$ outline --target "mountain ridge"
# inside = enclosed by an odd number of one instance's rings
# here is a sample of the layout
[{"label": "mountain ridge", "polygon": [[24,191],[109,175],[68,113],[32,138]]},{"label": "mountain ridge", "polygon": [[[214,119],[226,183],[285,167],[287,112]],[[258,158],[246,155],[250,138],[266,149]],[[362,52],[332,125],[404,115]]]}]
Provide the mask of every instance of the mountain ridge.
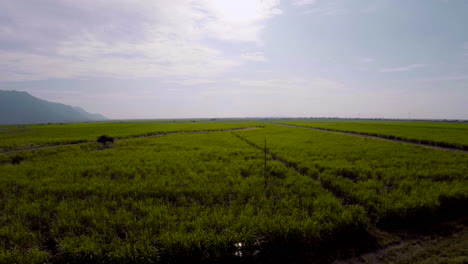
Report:
[{"label": "mountain ridge", "polygon": [[93,114],[89,113],[80,107],[67,105],[62,103],[50,102],[33,96],[27,92],[23,91],[14,91],[0,90],[0,124],[16,124],[39,123],[75,122],[90,121],[96,121],[107,120],[107,118],[99,114]]}]

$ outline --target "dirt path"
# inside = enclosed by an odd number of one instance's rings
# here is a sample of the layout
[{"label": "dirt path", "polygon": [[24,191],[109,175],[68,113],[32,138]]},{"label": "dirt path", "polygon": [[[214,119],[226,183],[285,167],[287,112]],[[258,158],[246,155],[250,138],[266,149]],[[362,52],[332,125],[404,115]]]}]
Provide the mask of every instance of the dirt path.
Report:
[{"label": "dirt path", "polygon": [[378,263],[412,264],[413,263],[468,263],[468,217],[458,219],[449,221],[435,225],[430,231],[424,234],[418,234],[402,232],[391,234],[398,238],[397,242],[391,243],[378,250],[366,253],[356,257],[343,260],[338,260],[333,263],[338,264]]},{"label": "dirt path", "polygon": [[[115,141],[122,141],[130,139],[143,138],[157,137],[169,135],[182,134],[202,134],[214,132],[225,132],[234,131],[249,130],[261,128],[265,128],[262,126],[253,126],[255,127],[234,128],[230,129],[210,130],[189,131],[169,132],[164,132],[156,133],[148,135],[127,137],[128,138],[115,139]],[[23,151],[32,151],[60,147],[73,146],[92,143],[96,143],[96,141],[86,141],[84,142],[65,144],[51,145],[41,146],[26,148],[0,152],[1,154],[5,154],[7,155],[17,153]]]},{"label": "dirt path", "polygon": [[332,130],[325,129],[319,128],[315,128],[302,126],[286,124],[278,123],[272,123],[275,125],[288,127],[292,127],[304,129],[308,129],[322,131],[326,132],[346,135],[350,136],[354,136],[368,138],[397,143],[410,144],[408,145],[422,146],[422,147],[434,149],[448,151],[456,153],[461,153],[468,154],[468,151],[464,150],[446,147],[443,147],[425,144],[405,141],[393,139],[389,139],[382,137],[377,136],[373,136],[357,133]]}]

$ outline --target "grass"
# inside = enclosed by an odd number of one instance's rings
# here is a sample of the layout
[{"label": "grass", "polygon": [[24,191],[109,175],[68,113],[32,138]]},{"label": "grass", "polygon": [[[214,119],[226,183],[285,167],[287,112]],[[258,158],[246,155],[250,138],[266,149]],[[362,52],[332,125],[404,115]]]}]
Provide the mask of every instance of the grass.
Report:
[{"label": "grass", "polygon": [[[133,263],[240,262],[250,260],[265,261],[294,252],[319,254],[345,241],[352,246],[367,238],[366,229],[410,227],[465,212],[468,199],[468,155],[397,143],[320,131],[249,122],[167,123],[146,122],[102,123],[32,126],[2,126],[2,146],[21,149],[29,145],[62,144],[71,140],[85,140],[84,144],[68,145],[0,155],[0,263]],[[191,134],[168,134],[160,137],[138,138],[134,137],[160,132],[219,130],[264,125],[259,129]],[[90,141],[104,133],[123,139],[105,146]],[[459,255],[461,248],[454,247],[446,259],[464,261]],[[266,138],[268,153],[265,179],[263,145]],[[436,247],[428,247],[430,252],[436,252]],[[427,260],[425,253],[417,258]]]},{"label": "grass", "polygon": [[377,223],[394,224],[400,221],[404,222],[410,218],[420,216],[433,216],[444,202],[456,203],[466,201],[468,197],[468,158],[467,154],[448,152],[408,145],[305,129],[276,126],[269,126],[263,130],[241,131],[235,133],[256,145],[262,146],[265,138],[267,138],[269,151],[299,171],[316,179],[337,195],[350,203],[359,204],[365,207],[369,214]]},{"label": "grass", "polygon": [[8,125],[0,126],[0,151],[4,151],[19,150],[33,147],[91,142],[94,142],[99,136],[107,134],[119,139],[150,135],[159,133],[196,131],[207,130],[219,130],[257,126],[258,124],[252,122],[236,123],[228,122],[224,123],[220,122],[194,122],[184,123],[169,123],[169,121],[123,122],[74,123],[56,124],[28,125]]},{"label": "grass", "polygon": [[[119,142],[112,148],[97,151],[92,149],[84,150],[73,147],[67,151],[46,156],[35,154],[20,165],[5,164],[0,167],[0,185],[2,196],[0,208],[3,213],[0,219],[0,260],[24,263],[32,262],[35,258],[68,263],[91,262],[106,263],[119,262],[142,263],[172,259],[217,259],[228,256],[234,257],[236,252],[241,251],[243,255],[254,255],[255,251],[276,244],[286,243],[290,241],[325,241],[345,231],[360,230],[365,223],[364,211],[358,206],[345,207],[329,192],[321,188],[318,182],[287,168],[281,162],[269,161],[268,184],[264,185],[262,152],[253,148],[227,132],[193,135],[177,135],[148,139],[135,139]],[[236,247],[237,242],[243,246]]]},{"label": "grass", "polygon": [[286,120],[282,123],[301,126],[337,131],[357,133],[361,134],[411,142],[459,149],[468,150],[468,122],[447,123],[443,122],[430,122],[374,121],[330,121],[310,120],[304,119],[302,120]]}]

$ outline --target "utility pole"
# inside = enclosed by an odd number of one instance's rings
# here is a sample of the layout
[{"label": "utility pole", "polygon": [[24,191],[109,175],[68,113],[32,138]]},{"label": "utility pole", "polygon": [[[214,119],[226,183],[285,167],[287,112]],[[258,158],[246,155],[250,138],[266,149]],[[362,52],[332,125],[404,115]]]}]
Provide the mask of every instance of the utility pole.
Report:
[{"label": "utility pole", "polygon": [[264,173],[265,185],[265,189],[267,185],[267,152],[266,143],[266,139],[265,137],[264,146]]}]

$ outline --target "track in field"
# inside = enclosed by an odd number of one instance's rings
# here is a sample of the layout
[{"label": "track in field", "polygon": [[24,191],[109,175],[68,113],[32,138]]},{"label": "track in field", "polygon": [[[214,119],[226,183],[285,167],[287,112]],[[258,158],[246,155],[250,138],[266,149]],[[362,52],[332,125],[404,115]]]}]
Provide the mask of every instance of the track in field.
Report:
[{"label": "track in field", "polygon": [[340,134],[351,136],[354,136],[374,139],[393,142],[396,143],[400,143],[423,147],[428,148],[441,150],[446,151],[468,154],[468,151],[455,148],[436,146],[428,144],[418,143],[401,140],[395,139],[390,139],[378,136],[373,136],[364,134],[357,132],[348,132],[318,128],[309,127],[294,125],[279,123],[272,123],[275,125],[282,126],[299,128],[304,129],[308,129],[321,131]]},{"label": "track in field", "polygon": [[[222,132],[237,131],[248,130],[262,128],[264,127],[260,126],[253,126],[255,127],[234,128],[230,129],[210,130],[189,131],[181,132],[163,132],[146,135],[140,136],[133,136],[125,138],[120,139],[116,138],[115,141],[122,141],[130,139],[158,137],[162,136],[180,134],[202,134],[216,132]],[[17,153],[23,151],[32,151],[51,148],[67,146],[73,146],[92,143],[97,143],[93,140],[91,141],[87,141],[75,143],[65,144],[49,145],[33,147],[13,150],[9,151],[0,151],[1,154],[12,154]]]}]

